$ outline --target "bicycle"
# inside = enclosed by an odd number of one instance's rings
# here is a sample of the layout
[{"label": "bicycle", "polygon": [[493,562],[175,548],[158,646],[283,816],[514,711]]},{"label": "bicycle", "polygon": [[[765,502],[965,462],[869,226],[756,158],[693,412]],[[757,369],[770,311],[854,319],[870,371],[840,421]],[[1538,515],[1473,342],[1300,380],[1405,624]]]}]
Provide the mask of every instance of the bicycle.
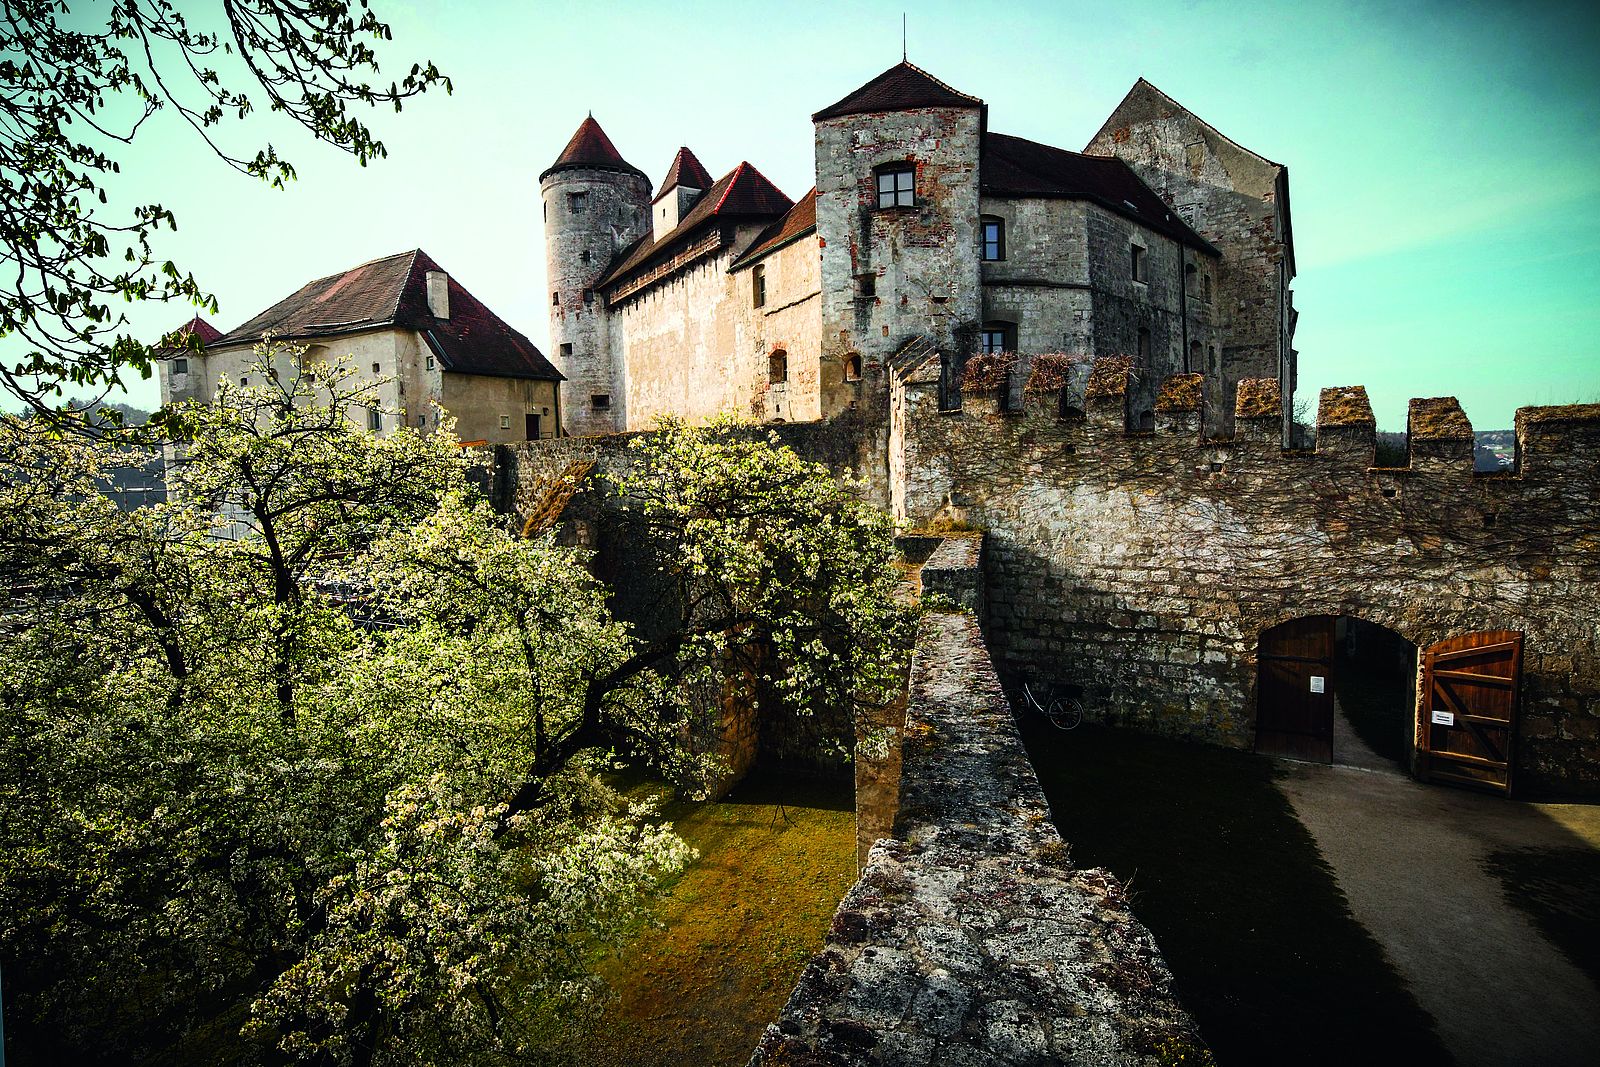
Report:
[{"label": "bicycle", "polygon": [[1035,712],[1047,718],[1053,725],[1062,730],[1072,730],[1082,723],[1083,713],[1083,705],[1081,700],[1076,699],[1064,700],[1054,695],[1054,686],[1050,683],[1045,683],[1042,689],[1044,696],[1043,700],[1036,696],[1028,682],[1024,681],[1022,687],[1025,699]]}]

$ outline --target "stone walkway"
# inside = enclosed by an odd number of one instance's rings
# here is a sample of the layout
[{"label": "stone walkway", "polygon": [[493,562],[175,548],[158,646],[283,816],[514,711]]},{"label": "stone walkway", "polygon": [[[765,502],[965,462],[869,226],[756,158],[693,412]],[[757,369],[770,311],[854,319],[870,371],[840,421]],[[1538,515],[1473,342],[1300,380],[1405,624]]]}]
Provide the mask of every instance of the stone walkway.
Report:
[{"label": "stone walkway", "polygon": [[1371,754],[1352,751],[1353,732],[1343,735],[1345,767],[1287,763],[1280,785],[1336,875],[1356,917],[1378,939],[1424,1009],[1435,1018],[1440,1036],[1461,1067],[1519,1064],[1559,1067],[1600,1064],[1600,990],[1535,928],[1522,911],[1507,904],[1501,881],[1485,869],[1485,858],[1500,849],[1600,847],[1600,806],[1535,804],[1415,782]]}]

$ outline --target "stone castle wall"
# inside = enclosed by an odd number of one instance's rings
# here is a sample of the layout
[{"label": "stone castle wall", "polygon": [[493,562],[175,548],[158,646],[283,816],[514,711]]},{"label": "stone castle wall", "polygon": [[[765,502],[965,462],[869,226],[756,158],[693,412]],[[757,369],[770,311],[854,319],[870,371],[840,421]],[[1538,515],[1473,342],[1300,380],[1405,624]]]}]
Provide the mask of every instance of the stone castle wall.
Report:
[{"label": "stone castle wall", "polygon": [[1356,616],[1389,627],[1423,648],[1450,636],[1498,628],[1525,632],[1522,703],[1514,760],[1520,787],[1600,794],[1600,407],[1524,409],[1518,415],[1519,467],[1514,474],[1474,474],[1470,427],[1453,400],[1413,402],[1410,466],[1374,469],[1374,429],[1364,390],[1325,391],[1315,451],[1287,452],[1278,445],[1281,410],[1273,381],[1241,397],[1234,438],[1202,440],[1198,377],[1169,381],[1151,433],[1129,432],[1127,375],[1098,369],[1089,384],[1085,418],[1064,417],[1058,393],[1029,393],[1023,412],[1002,413],[996,394],[968,396],[961,412],[939,412],[936,386],[909,382],[898,388],[904,412],[895,429],[904,459],[903,522],[958,522],[985,530],[987,630],[996,658],[1005,668],[1081,688],[1091,718],[1241,747],[1253,744],[1259,634],[1286,620],[1320,614]]},{"label": "stone castle wall", "polygon": [[[913,660],[900,785],[900,806],[892,836],[874,844],[860,878],[841,901],[824,947],[806,968],[780,1015],[759,1043],[750,1067],[793,1065],[1027,1064],[1152,1065],[1203,1051],[1197,1030],[1174,996],[1171,976],[1152,937],[1131,912],[1124,887],[1106,871],[1073,868],[989,660],[975,617],[964,612],[928,615],[922,623]],[[949,554],[945,570],[976,572],[970,541]]]}]

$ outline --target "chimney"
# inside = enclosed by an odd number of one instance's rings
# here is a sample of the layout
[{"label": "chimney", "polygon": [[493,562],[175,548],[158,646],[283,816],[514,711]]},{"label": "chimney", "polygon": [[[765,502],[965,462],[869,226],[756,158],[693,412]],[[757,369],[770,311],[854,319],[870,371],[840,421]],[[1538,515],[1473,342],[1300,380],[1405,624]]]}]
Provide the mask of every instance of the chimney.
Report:
[{"label": "chimney", "polygon": [[426,275],[427,301],[430,313],[436,318],[448,320],[450,316],[448,288],[448,275],[441,271],[428,271]]}]

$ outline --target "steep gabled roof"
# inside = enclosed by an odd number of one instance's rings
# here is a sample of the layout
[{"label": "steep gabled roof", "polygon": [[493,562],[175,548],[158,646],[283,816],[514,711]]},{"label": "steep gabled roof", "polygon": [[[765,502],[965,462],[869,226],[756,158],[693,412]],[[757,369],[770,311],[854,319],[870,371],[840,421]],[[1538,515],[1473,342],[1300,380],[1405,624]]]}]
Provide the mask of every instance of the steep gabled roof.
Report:
[{"label": "steep gabled roof", "polygon": [[1141,76],[1136,81],[1102,126],[1090,143],[1106,133],[1124,109],[1137,109],[1141,103],[1167,106],[1190,117],[1200,126],[1226,143],[1268,165],[1276,167],[1284,166],[1235,141]]},{"label": "steep gabled roof", "polygon": [[561,375],[525,336],[513,329],[448,274],[449,319],[439,319],[430,312],[427,297],[427,273],[442,270],[424,251],[415,250],[374,260],[338,274],[314,280],[217,340],[219,345],[254,343],[270,332],[277,339],[303,341],[341,336],[381,327],[418,330],[448,372],[485,376],[561,380]]},{"label": "steep gabled roof", "polygon": [[660,184],[655,200],[658,201],[676,187],[682,186],[699,190],[706,190],[714,183],[709,173],[689,148],[681,146],[674,158],[667,174]]},{"label": "steep gabled roof", "polygon": [[902,61],[835,103],[811,116],[814,122],[854,114],[905,110],[924,107],[955,107],[980,108],[984,105],[981,99],[962,93],[913,64]]},{"label": "steep gabled roof", "polygon": [[649,233],[624,251],[614,265],[595,283],[597,288],[610,285],[639,270],[671,255],[687,243],[689,238],[712,221],[759,218],[774,218],[785,214],[794,203],[747,161],[742,163],[711,185],[673,230],[654,241]]},{"label": "steep gabled roof", "polygon": [[1005,134],[985,133],[980,168],[980,188],[983,196],[1089,200],[1185,244],[1215,254],[1216,250],[1181,219],[1123,160],[1114,157],[1080,154]]},{"label": "steep gabled roof", "polygon": [[771,253],[792,243],[816,230],[816,205],[817,191],[814,186],[778,220],[757,236],[748,248],[729,268],[730,272],[750,265]]},{"label": "steep gabled roof", "polygon": [[190,321],[166,333],[154,351],[158,358],[167,358],[183,354],[192,350],[192,345],[195,341],[202,349],[221,339],[222,333],[196,314]]},{"label": "steep gabled roof", "polygon": [[585,168],[614,170],[636,175],[649,181],[644,173],[624,160],[608,136],[591,114],[580,125],[557,160],[539,176],[541,181],[550,174],[564,169]]}]

